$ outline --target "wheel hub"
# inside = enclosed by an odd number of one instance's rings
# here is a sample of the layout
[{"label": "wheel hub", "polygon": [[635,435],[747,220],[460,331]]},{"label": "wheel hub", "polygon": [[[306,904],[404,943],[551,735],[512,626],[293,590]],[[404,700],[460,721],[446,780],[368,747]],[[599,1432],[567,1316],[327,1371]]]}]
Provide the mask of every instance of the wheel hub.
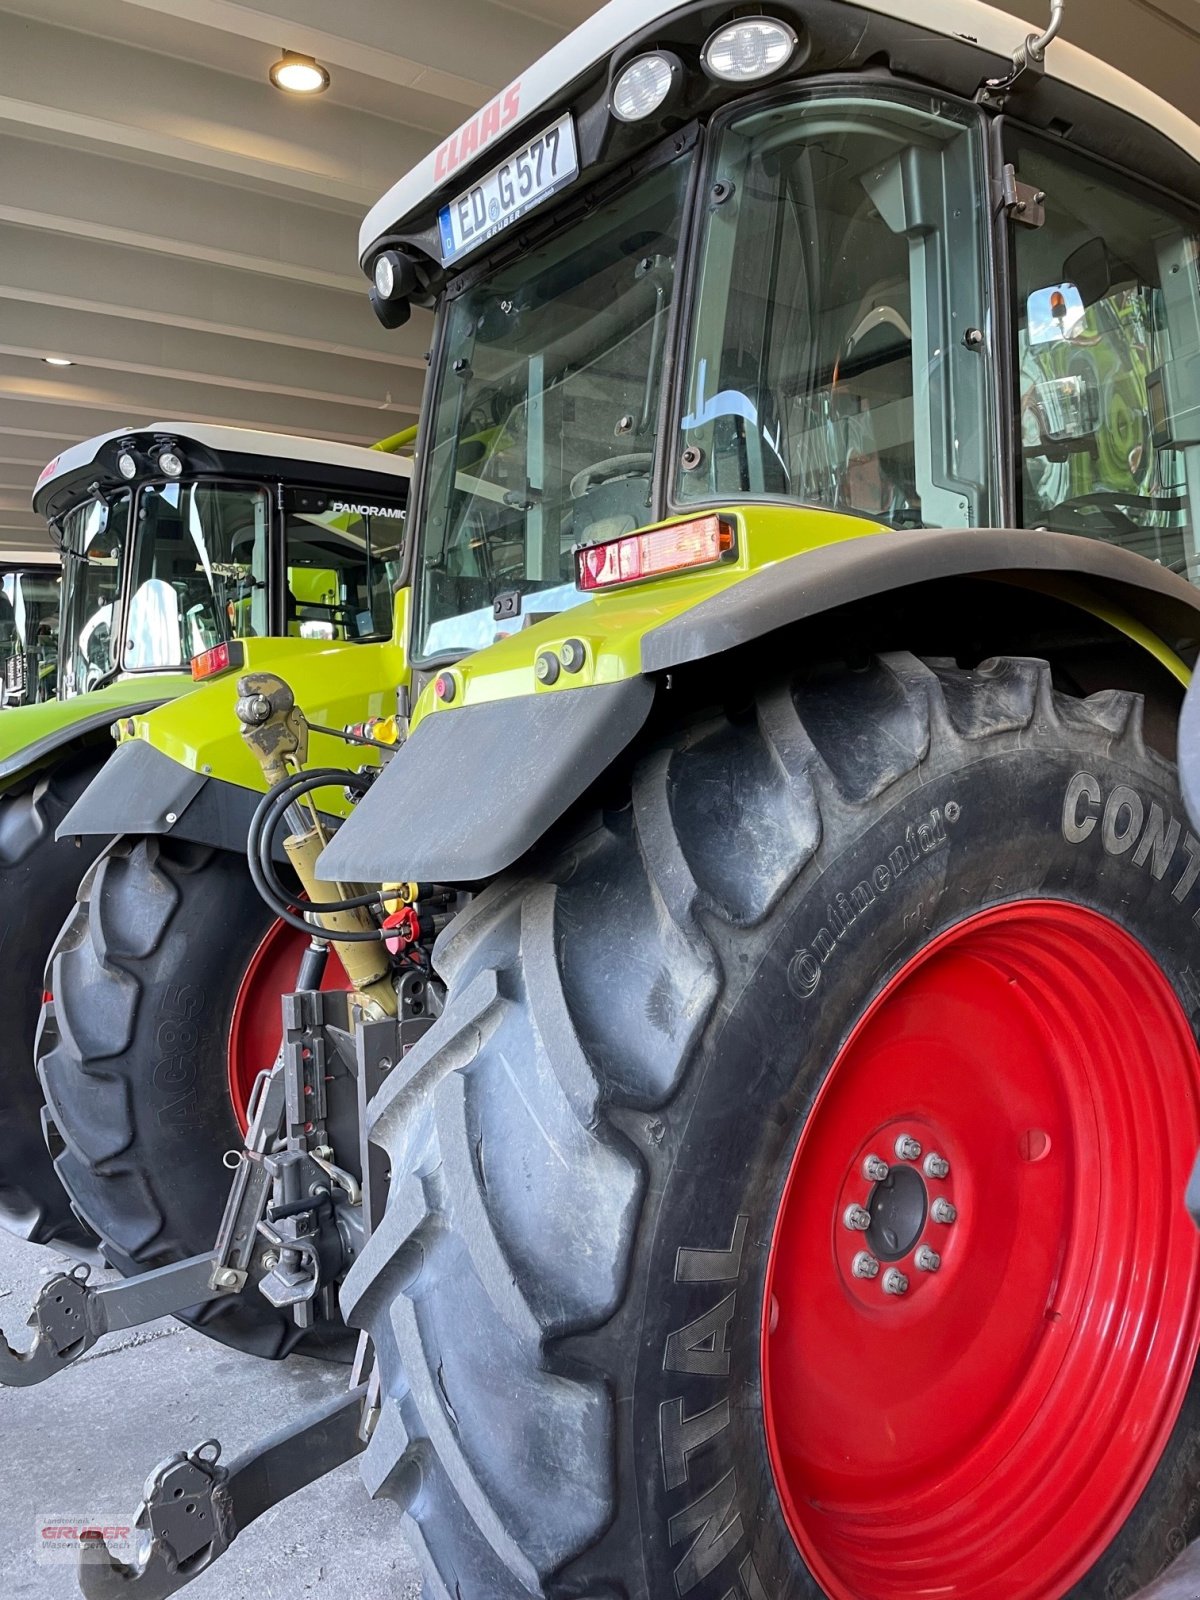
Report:
[{"label": "wheel hub", "polygon": [[[838,1219],[842,1228],[837,1251],[839,1267],[850,1289],[872,1307],[914,1290],[918,1276],[939,1270],[950,1243],[951,1223],[944,1222],[948,1202],[958,1220],[949,1160],[940,1152],[950,1142],[944,1131],[934,1129],[919,1117],[903,1116],[870,1130],[850,1158],[838,1196]],[[909,1280],[904,1289],[897,1289],[897,1281],[869,1266],[898,1267]]]},{"label": "wheel hub", "polygon": [[881,1260],[896,1262],[914,1250],[922,1237],[929,1211],[928,1197],[922,1177],[910,1166],[899,1166],[892,1169],[886,1179],[876,1183],[866,1203],[872,1220],[865,1236],[867,1245]]},{"label": "wheel hub", "polygon": [[835,1059],[802,1130],[779,1214],[768,1267],[762,1339],[764,1419],[775,1481],[796,1543],[830,1600],[890,1600],[933,1591],[945,1600],[1057,1600],[1094,1564],[1124,1522],[1158,1462],[1181,1407],[1200,1346],[1199,1244],[1180,1201],[1200,1137],[1200,1053],[1175,994],[1146,950],[1108,918],[1058,901],[1025,901],[979,913],[937,938],[889,982]]}]

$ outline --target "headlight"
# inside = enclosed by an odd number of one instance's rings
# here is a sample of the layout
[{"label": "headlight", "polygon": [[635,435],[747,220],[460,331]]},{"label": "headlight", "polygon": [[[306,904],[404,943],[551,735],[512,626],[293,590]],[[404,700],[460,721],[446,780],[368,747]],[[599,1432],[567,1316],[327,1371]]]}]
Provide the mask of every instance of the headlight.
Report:
[{"label": "headlight", "polygon": [[721,29],[710,37],[702,53],[703,66],[712,76],[725,81],[742,83],[767,77],[783,68],[793,56],[797,46],[797,35],[788,24],[777,19],[758,17],[735,22]]},{"label": "headlight", "polygon": [[117,468],[124,479],[131,480],[136,477],[138,470],[138,465],[135,457],[128,451],[122,451],[117,460]]},{"label": "headlight", "polygon": [[165,449],[158,455],[158,465],[163,474],[169,477],[179,477],[183,471],[183,463],[179,455],[173,449]]},{"label": "headlight", "polygon": [[667,101],[680,78],[681,68],[677,58],[664,52],[655,52],[637,58],[624,68],[616,80],[611,94],[611,105],[614,115],[623,122],[635,122],[649,117]]}]

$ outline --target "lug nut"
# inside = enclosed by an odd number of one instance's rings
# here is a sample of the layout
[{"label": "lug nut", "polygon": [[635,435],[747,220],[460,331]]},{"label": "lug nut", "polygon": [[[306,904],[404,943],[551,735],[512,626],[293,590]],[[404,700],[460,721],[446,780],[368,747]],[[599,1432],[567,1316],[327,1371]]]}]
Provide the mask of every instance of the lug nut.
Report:
[{"label": "lug nut", "polygon": [[916,1139],[909,1135],[903,1134],[896,1139],[895,1146],[895,1153],[898,1159],[905,1161],[915,1161],[921,1156],[921,1145]]},{"label": "lug nut", "polygon": [[884,1293],[895,1296],[900,1296],[907,1293],[909,1286],[909,1281],[906,1275],[897,1268],[890,1268],[884,1273],[882,1284]]},{"label": "lug nut", "polygon": [[915,1253],[914,1261],[918,1270],[931,1273],[937,1272],[941,1264],[941,1258],[939,1254],[927,1246],[921,1245]]},{"label": "lug nut", "polygon": [[863,1175],[869,1182],[882,1182],[888,1177],[890,1169],[888,1163],[875,1154],[870,1154],[865,1159],[863,1165]]},{"label": "lug nut", "polygon": [[843,1218],[844,1224],[849,1230],[865,1232],[869,1228],[871,1221],[870,1213],[861,1206],[852,1204],[845,1210]]},{"label": "lug nut", "polygon": [[931,1215],[934,1221],[943,1224],[953,1224],[957,1218],[957,1208],[951,1203],[943,1199],[936,1199],[931,1208]]},{"label": "lug nut", "polygon": [[930,1152],[926,1157],[923,1165],[923,1169],[927,1177],[940,1180],[945,1178],[949,1175],[950,1165],[946,1158],[935,1152]]},{"label": "lug nut", "polygon": [[873,1279],[879,1274],[880,1266],[876,1258],[868,1251],[860,1251],[854,1256],[851,1269],[854,1277],[858,1279]]}]

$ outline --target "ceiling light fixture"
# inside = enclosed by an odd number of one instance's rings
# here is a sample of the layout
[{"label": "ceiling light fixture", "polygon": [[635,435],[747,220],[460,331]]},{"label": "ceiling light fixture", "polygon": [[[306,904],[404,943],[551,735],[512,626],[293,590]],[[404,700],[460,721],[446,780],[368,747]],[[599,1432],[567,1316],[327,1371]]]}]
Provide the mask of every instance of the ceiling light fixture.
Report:
[{"label": "ceiling light fixture", "polygon": [[59,356],[46,356],[42,358],[45,364],[47,364],[58,367],[68,367],[75,364],[71,359]]},{"label": "ceiling light fixture", "polygon": [[281,58],[271,66],[269,73],[270,81],[277,88],[289,93],[304,95],[322,93],[330,84],[330,73],[312,57],[296,52],[285,50]]}]

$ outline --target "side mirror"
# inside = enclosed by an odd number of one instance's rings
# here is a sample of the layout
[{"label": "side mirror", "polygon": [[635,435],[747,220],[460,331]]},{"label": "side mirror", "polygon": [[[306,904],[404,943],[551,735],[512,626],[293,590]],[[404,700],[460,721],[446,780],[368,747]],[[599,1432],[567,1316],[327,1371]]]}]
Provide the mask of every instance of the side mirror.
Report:
[{"label": "side mirror", "polygon": [[1070,338],[1086,316],[1085,300],[1075,282],[1066,281],[1034,291],[1028,298],[1026,323],[1028,344],[1032,347],[1056,343]]},{"label": "side mirror", "polygon": [[1116,288],[1141,281],[1141,274],[1136,266],[1113,255],[1105,241],[1098,237],[1087,242],[1072,253],[1064,262],[1064,278],[1070,280],[1076,287],[1086,308],[1105,300]]}]

